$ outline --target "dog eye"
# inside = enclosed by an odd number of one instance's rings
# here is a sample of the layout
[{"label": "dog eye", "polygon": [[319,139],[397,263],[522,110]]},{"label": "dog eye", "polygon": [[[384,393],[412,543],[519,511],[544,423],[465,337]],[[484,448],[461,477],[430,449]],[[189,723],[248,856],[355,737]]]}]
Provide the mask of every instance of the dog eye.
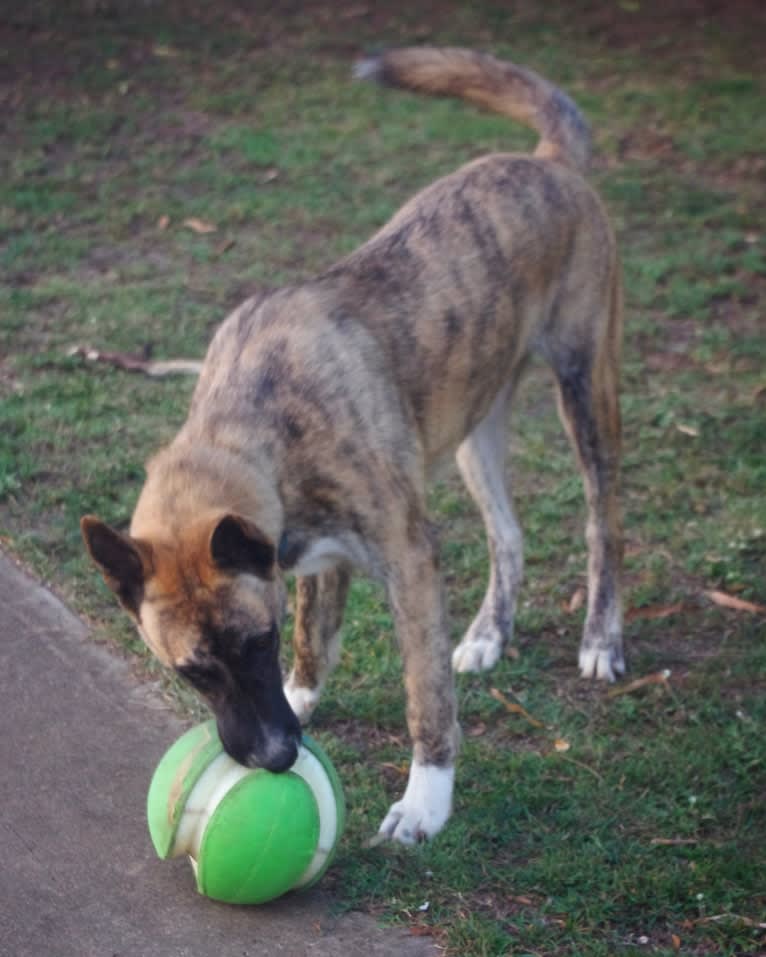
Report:
[{"label": "dog eye", "polygon": [[248,663],[253,662],[263,654],[272,649],[277,635],[276,627],[272,627],[269,631],[255,634],[248,636],[242,644],[240,651],[240,657],[242,662],[246,667]]}]

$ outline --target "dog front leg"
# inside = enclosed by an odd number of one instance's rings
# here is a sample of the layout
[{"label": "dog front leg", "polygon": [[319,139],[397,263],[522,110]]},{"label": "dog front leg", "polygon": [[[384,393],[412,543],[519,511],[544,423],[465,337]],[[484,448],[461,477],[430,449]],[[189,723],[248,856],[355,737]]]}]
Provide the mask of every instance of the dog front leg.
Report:
[{"label": "dog front leg", "polygon": [[308,722],[318,702],[324,683],[339,660],[341,643],[340,629],[351,577],[351,570],[347,565],[341,564],[316,575],[298,578],[296,585],[296,616],[293,639],[294,651],[294,663],[284,689],[289,705],[303,725]]},{"label": "dog front leg", "polygon": [[455,760],[459,739],[459,731],[456,720],[456,705],[437,546],[425,523],[415,533],[411,531],[389,565],[388,588],[390,602],[403,659],[407,702],[407,723],[414,747],[407,787],[401,800],[392,805],[380,828],[380,833],[408,845],[433,836],[444,826],[451,812]]}]

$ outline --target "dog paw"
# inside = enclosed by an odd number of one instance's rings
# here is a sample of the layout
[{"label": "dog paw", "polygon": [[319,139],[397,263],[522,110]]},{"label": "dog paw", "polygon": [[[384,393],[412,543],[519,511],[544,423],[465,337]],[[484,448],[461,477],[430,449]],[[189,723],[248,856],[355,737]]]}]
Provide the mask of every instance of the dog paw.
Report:
[{"label": "dog paw", "polygon": [[414,762],[411,767],[407,788],[402,799],[392,805],[380,827],[379,834],[406,845],[412,845],[420,841],[434,837],[443,827],[451,813],[454,778],[454,767],[438,767],[434,765],[422,765]]},{"label": "dog paw", "polygon": [[295,685],[291,674],[284,687],[284,692],[291,709],[302,724],[308,723],[319,701],[321,689],[316,687],[312,689]]},{"label": "dog paw", "polygon": [[616,675],[625,673],[625,664],[622,650],[620,646],[614,646],[608,648],[586,647],[580,648],[579,659],[579,668],[583,678],[595,678],[613,683],[616,679]]},{"label": "dog paw", "polygon": [[491,669],[498,661],[502,653],[503,645],[502,636],[498,635],[470,637],[466,636],[453,651],[452,660],[453,670],[458,673],[480,672]]}]

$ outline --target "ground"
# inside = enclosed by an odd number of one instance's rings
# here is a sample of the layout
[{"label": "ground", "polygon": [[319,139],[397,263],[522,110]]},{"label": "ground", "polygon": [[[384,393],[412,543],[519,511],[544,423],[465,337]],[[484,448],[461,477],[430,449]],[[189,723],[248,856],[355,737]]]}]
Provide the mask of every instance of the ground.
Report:
[{"label": "ground", "polygon": [[[341,907],[359,907],[432,936],[453,955],[763,954],[766,655],[762,607],[766,600],[766,385],[764,365],[766,115],[763,111],[766,7],[751,3],[561,2],[287,3],[283,5],[123,2],[4,4],[0,27],[0,273],[0,542],[41,574],[149,677],[161,678],[83,558],[77,521],[87,511],[124,526],[141,485],[143,460],[181,423],[193,383],[184,379],[153,380],[86,363],[68,352],[75,345],[198,357],[226,311],[251,291],[310,275],[368,236],[421,184],[490,149],[527,149],[535,139],[522,129],[464,106],[352,84],[349,65],[362,50],[412,41],[469,45],[515,58],[559,82],[580,103],[593,126],[597,150],[592,178],[613,216],[624,259],[627,308],[623,391],[629,676],[616,690],[581,683],[574,668],[584,582],[583,499],[542,368],[534,370],[517,403],[511,445],[514,494],[526,537],[526,581],[514,647],[493,674],[458,680],[464,733],[454,821],[434,843],[412,851],[365,845],[389,803],[405,785],[408,754],[398,660],[382,595],[363,580],[355,584],[349,606],[343,659],[315,717],[314,733],[331,752],[346,786],[351,819],[341,856],[326,880]],[[453,474],[434,489],[456,641],[482,598],[487,569],[481,524]],[[166,694],[193,718],[203,713],[188,694],[168,681]]]}]

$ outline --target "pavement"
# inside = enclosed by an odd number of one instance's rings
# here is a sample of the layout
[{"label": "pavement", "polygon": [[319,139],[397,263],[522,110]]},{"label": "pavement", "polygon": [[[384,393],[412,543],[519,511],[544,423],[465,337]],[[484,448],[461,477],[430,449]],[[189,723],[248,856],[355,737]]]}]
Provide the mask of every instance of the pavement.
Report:
[{"label": "pavement", "polygon": [[436,957],[438,951],[431,940],[411,936],[404,930],[381,929],[371,917],[358,913],[331,917],[333,902],[321,888],[256,907],[236,907],[213,902],[197,895],[187,861],[160,861],[154,856],[145,821],[145,798],[151,774],[159,758],[184,728],[151,687],[135,678],[128,663],[89,636],[87,626],[55,597],[0,554],[0,910],[0,954],[16,957],[354,957]]}]

